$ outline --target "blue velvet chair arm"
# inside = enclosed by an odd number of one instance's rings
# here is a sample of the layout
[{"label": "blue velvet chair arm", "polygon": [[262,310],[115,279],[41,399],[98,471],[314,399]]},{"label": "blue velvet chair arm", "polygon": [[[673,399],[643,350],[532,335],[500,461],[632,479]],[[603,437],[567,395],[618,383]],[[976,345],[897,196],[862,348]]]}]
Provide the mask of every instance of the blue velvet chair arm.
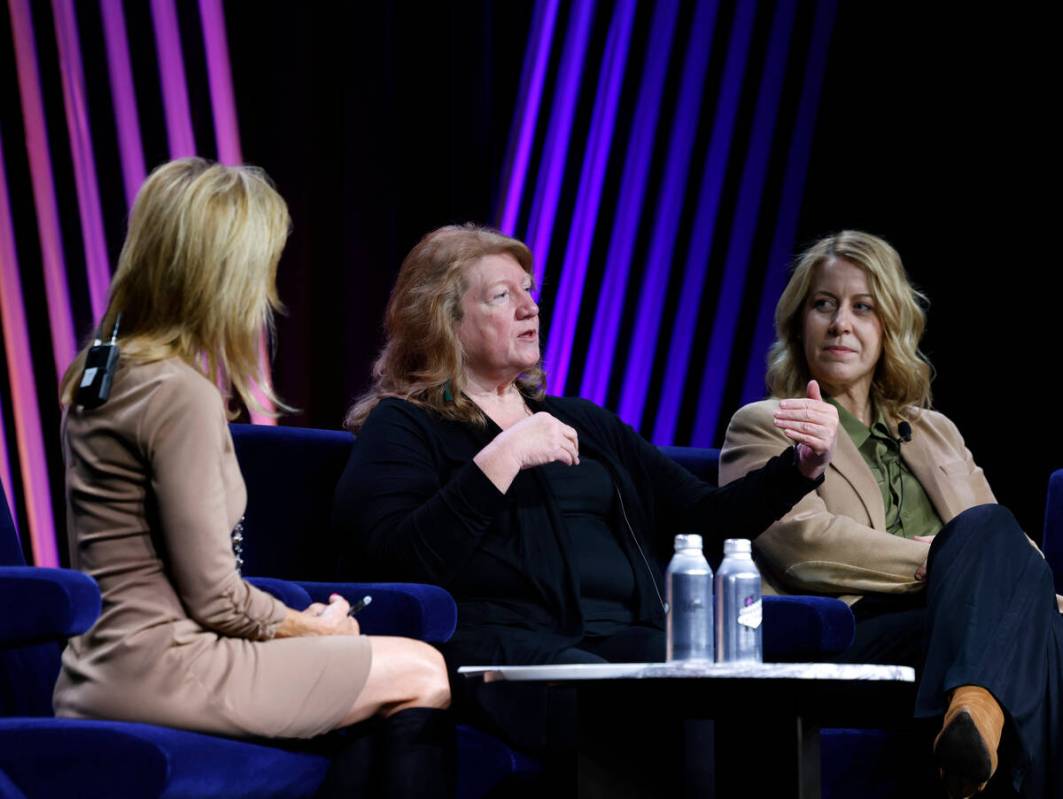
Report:
[{"label": "blue velvet chair arm", "polygon": [[73,570],[19,566],[0,566],[0,606],[6,610],[0,615],[0,645],[18,645],[50,640],[63,639],[83,633],[92,625],[100,613],[101,601],[99,588],[91,577]]},{"label": "blue velvet chair arm", "polygon": [[763,637],[764,659],[769,662],[822,661],[840,653],[851,644],[855,630],[855,622],[852,612],[844,602],[833,598],[809,596],[765,596],[763,611],[764,632]]},{"label": "blue velvet chair arm", "polygon": [[300,611],[306,609],[313,601],[305,589],[295,582],[269,577],[251,577],[246,580],[256,587],[270,594],[282,602],[288,607]]},{"label": "blue velvet chair arm", "polygon": [[1056,592],[1063,595],[1063,468],[1055,471],[1050,475],[1048,488],[1042,545],[1042,549],[1054,575]]},{"label": "blue velvet chair arm", "polygon": [[436,586],[413,583],[369,583],[299,582],[300,586],[305,589],[314,601],[327,602],[330,594],[335,593],[345,597],[352,604],[367,595],[372,596],[372,603],[357,615],[363,633],[373,635],[398,635],[438,643],[448,641],[456,628],[457,614],[456,604],[448,592]]}]

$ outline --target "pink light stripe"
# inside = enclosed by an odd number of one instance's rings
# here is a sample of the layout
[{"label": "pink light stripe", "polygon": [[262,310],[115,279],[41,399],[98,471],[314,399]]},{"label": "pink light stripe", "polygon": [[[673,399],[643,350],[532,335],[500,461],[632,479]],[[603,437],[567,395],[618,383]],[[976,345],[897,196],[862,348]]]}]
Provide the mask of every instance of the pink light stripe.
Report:
[{"label": "pink light stripe", "polygon": [[200,0],[199,5],[207,65],[209,89],[211,99],[218,158],[221,163],[234,165],[243,163],[241,151],[237,117],[234,99],[224,17],[220,0]]},{"label": "pink light stripe", "polygon": [[151,5],[168,136],[170,157],[173,159],[195,155],[196,150],[187,94],[187,86],[182,54],[178,21],[174,0],[152,0]]},{"label": "pink light stripe", "polygon": [[[3,424],[0,422],[0,480],[16,532],[18,532],[17,515],[12,488],[13,483],[6,437]],[[0,419],[2,419],[3,405],[0,401]]]},{"label": "pink light stripe", "polygon": [[127,205],[131,208],[136,195],[146,176],[138,113],[129,57],[128,42],[122,0],[100,0],[104,34],[108,60],[108,67]]},{"label": "pink light stripe", "polygon": [[54,182],[48,142],[31,13],[28,0],[9,0],[26,144],[30,168],[52,338],[53,357],[57,375],[61,376],[76,354],[76,337],[74,332],[67,283],[58,210],[54,190]]},{"label": "pink light stripe", "polygon": [[[46,460],[29,344],[30,339],[24,310],[4,159],[0,154],[0,290],[0,315],[12,397],[12,408],[34,563],[39,566],[57,567],[59,563],[57,552]],[[22,30],[16,27],[16,41]],[[12,0],[12,8],[20,0]],[[25,6],[19,12],[29,12]],[[12,516],[16,507],[12,504]]]},{"label": "pink light stripe", "polygon": [[[259,378],[267,384],[271,383],[271,374],[267,334],[264,330],[260,338],[259,347]],[[252,424],[271,425],[277,425],[276,417],[252,409],[248,409]],[[253,395],[262,407],[271,412],[275,407],[263,391],[256,385],[252,390]]]},{"label": "pink light stripe", "polygon": [[106,307],[110,276],[109,261],[103,223],[93,149],[77,23],[73,0],[52,0],[61,71],[64,100],[74,171],[86,264],[90,301],[94,319],[101,319]]},{"label": "pink light stripe", "polygon": [[[199,5],[206,57],[209,88],[211,100],[218,159],[221,163],[235,165],[243,163],[233,90],[224,16],[220,0],[200,0]],[[267,335],[263,332],[259,347],[259,374],[266,384],[271,383],[271,375]],[[253,424],[276,425],[276,417],[249,409],[250,418]],[[271,412],[275,408],[265,394],[256,388],[253,393],[258,402]]]}]

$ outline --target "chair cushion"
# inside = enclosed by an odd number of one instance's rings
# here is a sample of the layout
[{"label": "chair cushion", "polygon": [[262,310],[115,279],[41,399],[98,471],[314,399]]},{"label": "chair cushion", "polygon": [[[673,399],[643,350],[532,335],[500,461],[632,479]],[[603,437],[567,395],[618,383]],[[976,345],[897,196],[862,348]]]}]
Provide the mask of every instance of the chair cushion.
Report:
[{"label": "chair cushion", "polygon": [[[245,741],[137,723],[60,719],[0,719],[0,776],[6,774],[12,784],[28,796],[75,796],[87,799],[133,796],[143,799],[240,799],[244,797],[259,799],[312,797],[324,778],[329,764],[321,740],[306,742],[273,742]],[[538,772],[536,761],[515,752],[491,736],[461,724],[458,729],[459,765],[459,798],[482,797],[502,781]]]},{"label": "chair cushion", "polygon": [[254,742],[236,740],[144,724],[66,719],[0,719],[0,768],[29,796],[77,796],[86,799],[125,796],[189,799],[214,797],[251,798],[311,797],[323,779],[329,761],[323,755]]}]

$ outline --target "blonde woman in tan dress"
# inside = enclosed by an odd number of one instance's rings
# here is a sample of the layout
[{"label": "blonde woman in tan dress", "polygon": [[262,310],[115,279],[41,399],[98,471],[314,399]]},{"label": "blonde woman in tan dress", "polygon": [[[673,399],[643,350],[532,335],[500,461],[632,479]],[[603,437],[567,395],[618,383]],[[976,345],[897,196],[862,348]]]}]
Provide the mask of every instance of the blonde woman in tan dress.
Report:
[{"label": "blonde woman in tan dress", "polygon": [[[276,404],[269,387],[259,382],[258,343],[279,305],[274,277],[290,224],[286,206],[261,170],[183,159],[160,166],[137,195],[101,329],[110,332],[120,313],[119,360],[108,400],[94,409],[77,403],[87,352],[80,354],[63,378],[63,444],[71,562],[98,580],[104,602],[101,615],[91,630],[69,642],[53,697],[57,716],[146,722],[223,735],[308,738],[379,715],[396,752],[406,735],[442,730],[435,771],[446,767],[448,684],[441,657],[429,645],[409,639],[361,636],[344,598],[295,610],[244,581],[237,571],[230,535],[243,513],[247,498],[227,425],[227,393],[254,407],[253,384]],[[436,786],[447,782],[433,773]]]}]

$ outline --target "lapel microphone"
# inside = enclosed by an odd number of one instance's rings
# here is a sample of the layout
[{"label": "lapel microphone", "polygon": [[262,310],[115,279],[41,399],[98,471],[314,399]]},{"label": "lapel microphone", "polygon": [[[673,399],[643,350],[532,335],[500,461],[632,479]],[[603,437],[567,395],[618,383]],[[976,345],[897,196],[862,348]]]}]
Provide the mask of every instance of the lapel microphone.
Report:
[{"label": "lapel microphone", "polygon": [[897,431],[900,441],[904,443],[909,443],[912,439],[912,429],[910,424],[906,421],[901,421],[898,425]]},{"label": "lapel microphone", "polygon": [[107,401],[119,358],[119,349],[116,341],[122,314],[118,311],[110,340],[105,343],[101,340],[102,323],[93,344],[87,352],[85,367],[76,395],[75,403],[89,409],[96,409]]}]

